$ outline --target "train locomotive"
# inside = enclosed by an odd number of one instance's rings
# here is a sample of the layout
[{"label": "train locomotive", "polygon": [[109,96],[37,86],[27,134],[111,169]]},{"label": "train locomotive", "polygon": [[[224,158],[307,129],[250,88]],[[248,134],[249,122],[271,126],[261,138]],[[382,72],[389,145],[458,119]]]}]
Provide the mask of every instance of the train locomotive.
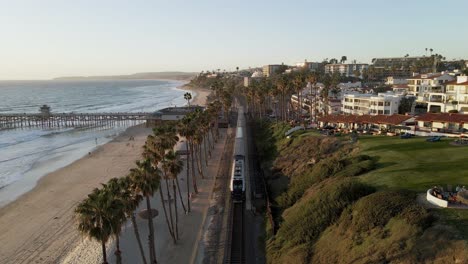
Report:
[{"label": "train locomotive", "polygon": [[245,178],[246,168],[245,161],[246,157],[245,134],[245,128],[246,122],[244,113],[244,109],[241,105],[238,109],[238,115],[237,122],[236,135],[234,145],[233,157],[230,184],[230,189],[233,202],[242,202],[245,198]]}]

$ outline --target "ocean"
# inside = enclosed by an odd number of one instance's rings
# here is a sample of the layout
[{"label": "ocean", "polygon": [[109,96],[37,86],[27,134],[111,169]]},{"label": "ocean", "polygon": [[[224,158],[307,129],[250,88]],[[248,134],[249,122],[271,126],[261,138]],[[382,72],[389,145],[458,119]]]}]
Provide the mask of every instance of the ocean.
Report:
[{"label": "ocean", "polygon": [[[185,83],[178,81],[146,80],[101,80],[97,81],[0,81],[0,113],[38,113],[40,106],[46,104],[51,107],[51,111],[59,113],[68,112],[84,113],[89,112],[150,112],[170,106],[180,106],[186,104],[183,95],[185,91],[177,88]],[[28,128],[5,130],[0,130],[0,208],[33,188],[41,177],[65,166],[82,157],[99,146],[110,141],[132,124],[128,123],[122,123],[116,126],[107,126],[91,128],[51,128],[47,129],[35,128]]]}]

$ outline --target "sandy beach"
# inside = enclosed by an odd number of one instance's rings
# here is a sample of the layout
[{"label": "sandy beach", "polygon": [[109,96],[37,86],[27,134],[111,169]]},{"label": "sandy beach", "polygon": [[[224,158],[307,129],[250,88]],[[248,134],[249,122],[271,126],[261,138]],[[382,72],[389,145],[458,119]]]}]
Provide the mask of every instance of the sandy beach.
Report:
[{"label": "sandy beach", "polygon": [[[101,146],[90,154],[85,156],[71,164],[41,178],[34,189],[23,195],[13,202],[0,209],[0,257],[1,263],[98,263],[101,257],[89,251],[89,261],[82,261],[83,254],[73,258],[72,253],[77,252],[77,248],[98,248],[98,243],[84,239],[78,234],[73,216],[74,207],[95,188],[106,182],[111,178],[125,176],[134,165],[135,161],[140,159],[142,147],[148,134],[152,130],[140,125],[128,129],[109,143]],[[206,97],[210,91],[197,89],[197,94],[191,103],[202,105],[206,104]],[[204,193],[209,191],[210,182],[205,184]],[[134,136],[134,140],[128,140]]]}]

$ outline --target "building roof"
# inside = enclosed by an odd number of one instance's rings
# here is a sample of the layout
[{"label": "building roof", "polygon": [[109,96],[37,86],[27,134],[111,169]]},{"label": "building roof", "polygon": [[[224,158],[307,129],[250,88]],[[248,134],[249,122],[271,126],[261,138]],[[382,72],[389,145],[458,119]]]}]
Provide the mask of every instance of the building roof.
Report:
[{"label": "building roof", "polygon": [[191,105],[193,106],[174,107],[170,107],[158,110],[153,114],[160,115],[183,115],[193,112],[197,109],[203,110],[205,108],[197,105]]},{"label": "building roof", "polygon": [[436,74],[421,74],[407,78],[410,79],[432,79],[442,76],[442,74],[438,73]]},{"label": "building roof", "polygon": [[457,113],[427,113],[425,114],[417,117],[415,121],[434,122],[455,123],[468,123],[468,115],[461,114]]},{"label": "building roof", "polygon": [[457,80],[453,80],[455,81],[446,82],[445,85],[457,85],[464,86],[468,86],[468,80],[467,82],[457,83]]},{"label": "building roof", "polygon": [[397,85],[393,85],[392,88],[404,88],[408,89],[409,88],[408,84],[399,84]]},{"label": "building roof", "polygon": [[369,124],[381,124],[398,125],[412,118],[411,116],[405,115],[393,114],[395,115],[332,115],[321,117],[318,119],[320,122],[337,123],[348,123]]}]

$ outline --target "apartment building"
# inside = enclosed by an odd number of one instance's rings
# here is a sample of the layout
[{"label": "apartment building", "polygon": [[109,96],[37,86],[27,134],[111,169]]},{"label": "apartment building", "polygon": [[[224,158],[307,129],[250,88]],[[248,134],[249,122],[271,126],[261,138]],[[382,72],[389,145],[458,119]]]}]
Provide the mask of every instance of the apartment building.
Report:
[{"label": "apartment building", "polygon": [[397,114],[400,101],[403,95],[389,92],[387,93],[379,93],[378,95],[370,94],[356,94],[358,93],[346,94],[344,95],[342,101],[342,107],[341,111],[346,114],[361,115],[369,114],[372,115],[388,115]]},{"label": "apartment building", "polygon": [[400,85],[407,84],[408,82],[407,78],[400,78],[392,76],[390,76],[386,78],[386,80],[385,84],[388,85]]},{"label": "apartment building", "polygon": [[427,101],[428,97],[429,97],[429,93],[445,93],[445,83],[455,80],[455,77],[446,73],[442,72],[443,73],[432,73],[416,75],[412,77],[408,78],[408,93],[417,97],[417,101]]},{"label": "apartment building", "polygon": [[303,61],[305,62],[296,63],[296,67],[306,69],[310,71],[316,71],[320,68],[320,64],[322,63],[316,62],[307,62],[307,60]]},{"label": "apartment building", "polygon": [[468,114],[468,76],[457,76],[457,79],[449,82],[444,83],[445,87],[445,93],[429,93],[426,101],[428,106],[428,112],[439,112],[446,113],[450,111],[458,111],[459,113]]},{"label": "apartment building", "polygon": [[369,64],[329,64],[325,65],[325,73],[330,74],[337,72],[341,75],[350,76],[359,77],[361,76],[354,76],[354,72],[358,71],[362,74],[363,70],[368,68]]},{"label": "apartment building", "polygon": [[276,73],[280,68],[283,65],[276,64],[272,64],[274,65],[267,65],[263,66],[263,74],[265,77],[269,77],[276,74]]}]

